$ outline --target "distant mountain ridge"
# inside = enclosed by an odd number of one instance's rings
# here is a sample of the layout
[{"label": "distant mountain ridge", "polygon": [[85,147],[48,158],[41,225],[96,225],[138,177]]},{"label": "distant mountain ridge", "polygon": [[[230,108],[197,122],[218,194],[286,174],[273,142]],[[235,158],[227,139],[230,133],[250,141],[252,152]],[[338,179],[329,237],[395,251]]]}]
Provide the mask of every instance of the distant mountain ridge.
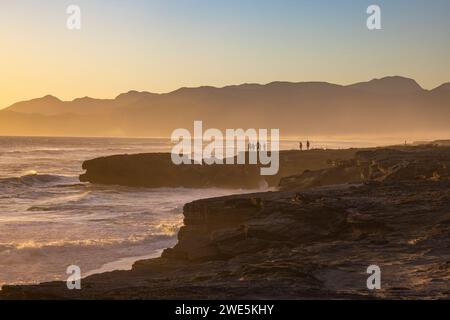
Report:
[{"label": "distant mountain ridge", "polygon": [[393,94],[400,93],[404,94],[407,93],[414,93],[419,92],[424,90],[415,80],[396,76],[392,77],[387,77],[380,79],[374,79],[368,82],[362,82],[358,83],[348,86],[348,87],[360,90],[377,93],[389,93]]},{"label": "distant mountain ridge", "polygon": [[181,88],[170,93],[158,94],[147,92],[130,91],[119,95],[113,99],[78,98],[71,101],[63,101],[51,95],[36,99],[16,103],[0,111],[0,135],[6,135],[144,136],[168,136],[175,128],[184,127],[191,128],[193,120],[203,120],[209,127],[226,128],[280,128],[282,135],[327,134],[372,134],[382,132],[386,134],[422,130],[447,130],[450,117],[450,83],[446,83],[432,90],[425,90],[413,79],[398,76],[394,76],[348,85],[340,85],[323,82],[273,82],[266,84],[252,84],[232,85],[220,88],[207,86],[192,88]]}]

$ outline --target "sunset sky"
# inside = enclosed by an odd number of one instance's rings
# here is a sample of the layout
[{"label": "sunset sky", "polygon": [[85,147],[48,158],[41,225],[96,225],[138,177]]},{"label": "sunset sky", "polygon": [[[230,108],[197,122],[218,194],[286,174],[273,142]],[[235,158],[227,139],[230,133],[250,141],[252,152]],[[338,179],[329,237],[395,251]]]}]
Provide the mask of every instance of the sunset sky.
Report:
[{"label": "sunset sky", "polygon": [[[346,84],[394,74],[414,78],[425,88],[430,89],[450,80],[450,0],[393,0],[389,1],[361,0],[328,1],[296,0],[126,0],[16,0],[0,2],[0,109],[15,102],[51,94],[65,100],[86,96],[109,98],[133,89],[157,92],[168,92],[183,86],[213,85],[220,86],[249,82],[266,83],[276,80],[295,81],[324,81]],[[371,4],[381,5],[383,31],[369,31],[366,27],[366,9]],[[82,11],[82,31],[69,31],[66,27],[66,9],[69,4],[78,4]]]}]

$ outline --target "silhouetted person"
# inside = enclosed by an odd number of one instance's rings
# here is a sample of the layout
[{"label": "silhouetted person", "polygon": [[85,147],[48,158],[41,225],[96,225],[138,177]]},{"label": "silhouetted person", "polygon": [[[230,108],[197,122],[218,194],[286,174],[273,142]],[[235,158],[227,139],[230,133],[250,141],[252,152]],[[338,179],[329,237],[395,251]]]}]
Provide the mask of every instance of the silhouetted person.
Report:
[{"label": "silhouetted person", "polygon": [[301,142],[299,142],[299,149],[302,150],[303,150],[303,143]]},{"label": "silhouetted person", "polygon": [[261,143],[257,142],[257,150],[259,153],[261,145],[259,144]]},{"label": "silhouetted person", "polygon": [[307,150],[311,149],[310,148],[310,142],[308,139],[307,144]]}]

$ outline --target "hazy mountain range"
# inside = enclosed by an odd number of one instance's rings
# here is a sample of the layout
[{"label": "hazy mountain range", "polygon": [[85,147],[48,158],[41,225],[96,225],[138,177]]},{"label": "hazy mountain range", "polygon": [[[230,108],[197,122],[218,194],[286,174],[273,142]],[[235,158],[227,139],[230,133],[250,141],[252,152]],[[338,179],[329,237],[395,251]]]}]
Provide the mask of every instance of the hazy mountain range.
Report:
[{"label": "hazy mountain range", "polygon": [[202,120],[207,128],[280,128],[282,136],[320,135],[331,134],[342,135],[375,134],[391,135],[400,134],[404,135],[419,132],[450,132],[450,83],[446,83],[432,90],[425,90],[414,80],[402,77],[394,76],[345,86],[321,82],[273,82],[265,85],[255,84],[244,84],[219,88],[211,87],[183,88],[164,94],[132,91],[121,94],[114,99],[79,98],[72,101],[62,101],[51,95],[28,101],[19,102],[0,111],[0,135],[114,136],[169,136],[174,129],[182,127],[191,128],[194,120]]}]

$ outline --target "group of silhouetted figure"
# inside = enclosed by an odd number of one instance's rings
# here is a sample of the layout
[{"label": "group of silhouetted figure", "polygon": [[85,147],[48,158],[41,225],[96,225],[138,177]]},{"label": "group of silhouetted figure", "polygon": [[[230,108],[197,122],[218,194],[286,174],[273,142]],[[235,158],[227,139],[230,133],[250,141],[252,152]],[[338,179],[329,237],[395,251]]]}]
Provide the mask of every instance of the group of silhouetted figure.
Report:
[{"label": "group of silhouetted figure", "polygon": [[[306,149],[309,150],[310,148],[310,142],[311,141],[307,140],[306,145]],[[299,142],[299,149],[302,150],[303,150],[303,142]]]},{"label": "group of silhouetted figure", "polygon": [[264,144],[260,144],[258,141],[255,145],[255,143],[249,143],[248,146],[248,150],[251,151],[261,151],[259,150],[265,151],[266,147],[266,145]]},{"label": "group of silhouetted figure", "polygon": [[[248,143],[248,151],[257,151],[259,152],[260,150],[265,151],[266,147],[266,145],[265,144],[261,144],[258,142],[256,143]],[[306,143],[306,150],[310,150],[311,145],[309,140],[307,140]],[[299,149],[302,150],[303,150],[303,142],[299,142]]]}]

